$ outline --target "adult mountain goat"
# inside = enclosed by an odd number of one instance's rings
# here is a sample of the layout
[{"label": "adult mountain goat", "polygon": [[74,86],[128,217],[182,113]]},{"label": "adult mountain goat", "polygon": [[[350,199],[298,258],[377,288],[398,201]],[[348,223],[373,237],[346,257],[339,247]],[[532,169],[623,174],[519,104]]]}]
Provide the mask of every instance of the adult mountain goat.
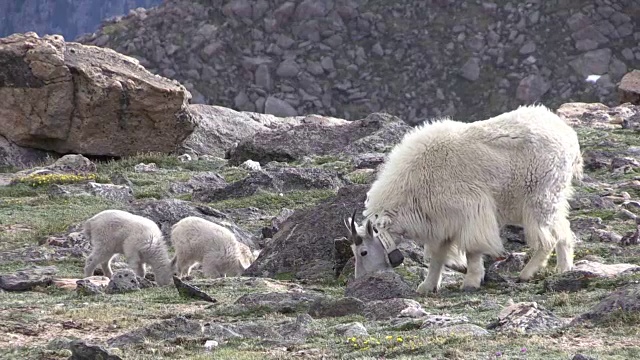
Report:
[{"label": "adult mountain goat", "polygon": [[239,276],[255,260],[256,254],[246,245],[238,241],[233,233],[225,227],[198,217],[191,216],[182,219],[172,226],[171,239],[176,253],[172,261],[172,268],[181,276],[190,273],[191,267],[197,263],[201,263],[204,277]]},{"label": "adult mountain goat", "polygon": [[104,210],[84,222],[83,231],[92,244],[92,251],[86,260],[84,270],[84,277],[91,276],[96,266],[101,265],[104,275],[111,278],[112,274],[110,263],[112,258],[119,253],[124,255],[129,266],[139,277],[144,277],[144,263],[152,267],[158,285],[163,286],[171,284],[173,275],[170,260],[165,242],[161,231],[155,222],[147,218],[119,210]]},{"label": "adult mountain goat", "polygon": [[356,263],[356,277],[372,271],[398,266],[385,256],[395,247],[395,239],[404,236],[424,245],[425,257],[431,256],[428,274],[417,290],[422,294],[438,291],[444,265],[467,269],[462,286],[463,291],[479,288],[484,277],[483,255],[500,256],[504,251],[499,232],[503,225],[518,225],[524,227],[526,243],[533,249],[533,255],[519,275],[521,281],[528,281],[545,265],[555,246],[557,254],[557,267],[561,273],[573,267],[573,235],[567,218],[569,209],[568,200],[573,194],[572,179],[581,180],[583,161],[576,132],[556,115],[544,106],[522,106],[517,109],[486,120],[469,123],[443,119],[416,127],[390,152],[368,193],[363,214],[366,218],[362,226],[357,226],[352,218],[348,220]]}]

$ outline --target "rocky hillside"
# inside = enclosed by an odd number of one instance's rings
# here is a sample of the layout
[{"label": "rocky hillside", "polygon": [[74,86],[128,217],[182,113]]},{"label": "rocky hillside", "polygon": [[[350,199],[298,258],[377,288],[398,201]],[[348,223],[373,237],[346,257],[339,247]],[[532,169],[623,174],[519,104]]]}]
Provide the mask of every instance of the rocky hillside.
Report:
[{"label": "rocky hillside", "polygon": [[[617,99],[615,85],[628,68],[640,68],[640,3],[634,0],[558,1],[496,1],[434,0],[430,1],[286,0],[168,0],[157,8],[137,12],[103,26],[96,33],[78,38],[80,42],[108,47],[137,58],[152,72],[178,80],[192,92],[194,102],[220,105],[238,110],[254,111],[286,116],[315,113],[349,119],[361,118],[374,111],[388,112],[413,123],[432,116],[447,115],[470,121],[498,114],[523,103],[541,102],[554,108],[568,101],[597,101],[612,105]],[[601,75],[595,83],[585,81],[588,75]]]},{"label": "rocky hillside", "polygon": [[124,15],[131,10],[139,7],[148,8],[160,4],[162,0],[8,0],[0,2],[0,38],[15,33],[34,31],[40,35],[51,34],[59,34],[68,39],[72,39],[79,35],[94,32],[103,19]]},{"label": "rocky hillside", "polygon": [[[367,191],[386,155],[412,127],[399,117],[376,111],[353,120],[315,115],[281,117],[189,102],[191,95],[180,83],[150,73],[134,59],[109,49],[66,42],[59,36],[43,36],[30,33],[0,38],[0,120],[0,333],[1,359],[261,359],[445,358],[450,359],[640,359],[640,138],[640,71],[628,72],[619,86],[624,98],[631,102],[612,107],[597,103],[563,103],[555,112],[577,130],[583,154],[585,175],[570,203],[570,221],[577,240],[573,270],[559,275],[554,270],[556,256],[549,258],[549,266],[527,282],[515,281],[531,253],[519,227],[506,227],[501,234],[507,251],[503,257],[486,259],[485,285],[473,293],[459,290],[463,274],[447,268],[440,293],[419,297],[415,291],[430,262],[416,244],[408,240],[398,244],[406,259],[401,267],[355,279],[353,259],[342,218],[362,209]],[[121,209],[151,219],[161,228],[172,256],[171,226],[187,216],[196,216],[229,228],[241,242],[261,253],[240,277],[205,279],[199,266],[170,286],[157,286],[153,267],[142,277],[135,275],[121,255],[112,260],[113,278],[101,277],[101,270],[86,278],[82,271],[92,244],[79,230],[86,219],[105,209]],[[290,15],[317,11],[299,4]],[[242,12],[244,2],[235,2],[232,11]],[[347,9],[334,3],[332,12]],[[284,104],[265,99],[265,105]]]}]

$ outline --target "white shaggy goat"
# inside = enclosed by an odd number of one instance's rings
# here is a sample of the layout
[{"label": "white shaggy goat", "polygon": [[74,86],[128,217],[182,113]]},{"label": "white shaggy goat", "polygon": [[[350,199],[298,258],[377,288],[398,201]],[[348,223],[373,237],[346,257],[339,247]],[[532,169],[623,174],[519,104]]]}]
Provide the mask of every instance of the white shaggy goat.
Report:
[{"label": "white shaggy goat", "polygon": [[[568,200],[573,194],[572,179],[581,180],[583,163],[577,135],[564,121],[544,106],[522,106],[517,109],[486,120],[468,123],[444,119],[417,127],[405,135],[403,139],[390,153],[368,193],[363,214],[366,218],[363,226],[356,226],[351,218],[349,227],[356,261],[356,278],[368,272],[398,266],[386,256],[395,246],[394,240],[404,236],[424,245],[425,257],[431,256],[428,274],[417,290],[422,294],[439,291],[443,265],[467,269],[461,289],[470,290],[479,288],[484,277],[483,255],[499,256],[504,251],[499,232],[503,225],[516,225],[524,227],[526,243],[533,249],[533,255],[519,275],[519,281],[527,281],[546,265],[551,252],[556,249],[558,271],[569,271],[573,265],[573,235],[567,218],[569,209]],[[386,250],[381,241],[386,241]]]},{"label": "white shaggy goat", "polygon": [[248,246],[238,241],[233,233],[225,227],[198,217],[191,216],[182,219],[172,226],[171,238],[175,251],[175,255],[172,261],[173,270],[181,276],[190,274],[191,268],[197,263],[201,263],[204,277],[240,276],[244,271],[256,259],[257,251],[253,253]]},{"label": "white shaggy goat", "polygon": [[104,275],[111,278],[112,274],[110,263],[112,258],[119,253],[124,255],[129,266],[139,277],[144,277],[144,263],[150,265],[153,270],[157,284],[163,286],[171,284],[173,275],[170,260],[165,242],[161,231],[155,222],[147,218],[119,210],[104,210],[84,222],[83,231],[92,244],[92,253],[87,257],[84,269],[85,277],[91,276],[96,266],[101,265]]}]

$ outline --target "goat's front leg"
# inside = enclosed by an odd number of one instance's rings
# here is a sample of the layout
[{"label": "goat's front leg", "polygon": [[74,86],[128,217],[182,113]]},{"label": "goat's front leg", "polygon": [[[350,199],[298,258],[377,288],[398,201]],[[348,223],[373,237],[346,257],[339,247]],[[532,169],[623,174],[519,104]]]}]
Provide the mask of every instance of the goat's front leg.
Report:
[{"label": "goat's front leg", "polygon": [[[431,257],[427,275],[425,279],[418,287],[417,292],[422,295],[426,295],[429,293],[435,293],[439,290],[444,266],[447,257],[448,245],[440,245],[436,250],[431,252]],[[424,252],[424,256],[428,257],[428,250],[425,245]]]}]

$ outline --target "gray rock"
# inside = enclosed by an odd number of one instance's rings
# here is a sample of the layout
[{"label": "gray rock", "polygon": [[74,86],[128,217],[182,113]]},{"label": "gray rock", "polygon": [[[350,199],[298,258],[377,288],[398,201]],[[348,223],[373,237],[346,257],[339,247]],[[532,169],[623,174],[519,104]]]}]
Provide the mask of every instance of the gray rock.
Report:
[{"label": "gray rock", "polygon": [[438,315],[428,315],[425,319],[421,319],[422,323],[419,329],[431,329],[444,328],[462,324],[466,324],[470,320],[465,316],[460,316]]},{"label": "gray rock", "polygon": [[487,271],[494,271],[498,273],[509,273],[520,272],[524,267],[529,259],[528,253],[524,252],[512,252],[507,255],[504,259],[500,259],[496,261],[491,265]]},{"label": "gray rock", "polygon": [[531,53],[535,52],[536,48],[536,46],[535,42],[531,41],[528,42],[527,42],[519,49],[519,53],[525,55],[531,54]]},{"label": "gray rock", "polygon": [[352,160],[354,164],[357,169],[372,169],[376,168],[384,162],[386,154],[382,153],[365,153],[367,154],[362,154],[354,156]]},{"label": "gray rock", "polygon": [[588,356],[581,354],[577,353],[579,354],[574,355],[571,360],[597,360],[596,358]]},{"label": "gray rock", "polygon": [[122,360],[119,356],[113,355],[101,346],[89,344],[81,340],[74,340],[70,342],[69,347],[72,353],[71,357],[69,357],[69,360],[93,360],[97,359],[104,360]]},{"label": "gray rock", "polygon": [[332,58],[328,56],[323,56],[321,59],[320,63],[321,65],[324,69],[325,70],[329,72],[334,71],[335,69],[334,63]]},{"label": "gray rock", "polygon": [[12,274],[6,274],[0,275],[0,289],[8,291],[27,291],[31,290],[35,287],[47,287],[53,283],[53,277],[57,272],[57,268],[54,266],[41,267],[37,266],[32,267],[19,270]]},{"label": "gray rock", "polygon": [[81,279],[76,281],[76,293],[81,296],[90,296],[104,294],[104,286],[100,286],[86,279]]},{"label": "gray rock", "polygon": [[59,173],[89,173],[96,172],[96,166],[94,163],[84,156],[79,154],[67,154],[56,160],[53,164],[45,167]]},{"label": "gray rock", "polygon": [[478,80],[480,76],[480,59],[472,57],[461,67],[460,71],[460,75],[464,78],[472,82]]},{"label": "gray rock", "polygon": [[289,78],[296,77],[300,69],[297,63],[292,59],[287,59],[280,63],[276,70],[276,74],[280,77],[285,78]]},{"label": "gray rock", "polygon": [[195,286],[184,282],[176,276],[173,276],[173,283],[181,297],[193,299],[197,299],[213,303],[217,303],[217,300],[213,298],[208,294],[202,291],[202,290]]},{"label": "gray rock", "polygon": [[229,185],[221,175],[211,172],[206,172],[193,175],[190,179],[184,182],[172,183],[169,188],[169,191],[176,194],[185,194],[204,189],[210,190],[223,188]]},{"label": "gray rock", "polygon": [[342,336],[347,338],[354,337],[362,337],[369,336],[367,330],[363,324],[359,322],[354,322],[352,323],[341,324],[334,326],[334,330],[337,335]]},{"label": "gray rock", "polygon": [[516,90],[516,98],[526,103],[532,103],[539,100],[551,87],[550,83],[545,80],[542,76],[536,74],[532,74],[522,79],[519,84]]},{"label": "gray rock", "polygon": [[280,213],[271,220],[271,226],[262,228],[262,234],[263,238],[272,238],[280,229],[282,225],[294,212],[294,210],[286,208],[281,208]]},{"label": "gray rock", "polygon": [[272,90],[273,86],[273,82],[268,65],[262,64],[256,68],[255,73],[255,84],[260,87],[268,91]]},{"label": "gray rock", "polygon": [[385,300],[395,298],[417,298],[418,295],[413,286],[409,284],[398,274],[392,270],[387,270],[371,273],[356,279],[350,280],[345,289],[345,296],[355,297],[364,301]]},{"label": "gray rock", "polygon": [[281,117],[286,117],[297,116],[298,114],[295,108],[285,101],[280,99],[273,96],[270,96],[266,99],[264,107],[265,107],[264,111],[266,114],[270,114]]},{"label": "gray rock", "polygon": [[381,300],[367,301],[364,311],[365,317],[369,320],[383,320],[397,317],[402,313],[408,309],[415,309],[422,310],[421,306],[416,300],[401,298],[386,298],[388,299]]},{"label": "gray rock", "polygon": [[211,155],[221,157],[238,142],[242,140],[253,136],[260,131],[265,131],[269,129],[264,123],[275,123],[278,119],[270,116],[236,111],[225,107],[196,104],[191,104],[188,109],[193,116],[197,126],[193,133],[185,140],[180,149],[183,152],[192,152],[198,155]]},{"label": "gray rock", "polygon": [[621,316],[627,315],[637,315],[640,311],[640,285],[636,284],[632,284],[617,290],[611,293],[586,312],[580,315],[573,320],[571,325],[576,325],[585,321],[598,322],[615,319]]},{"label": "gray rock", "polygon": [[357,298],[348,297],[335,299],[329,298],[320,298],[310,305],[309,314],[314,318],[337,317],[360,314],[365,310],[365,303]]},{"label": "gray rock", "polygon": [[569,62],[569,64],[577,73],[586,78],[589,75],[595,74],[596,75],[602,75],[607,73],[612,56],[612,52],[610,48],[604,48],[586,52],[575,59]]},{"label": "gray rock", "polygon": [[4,136],[0,135],[0,168],[5,167],[30,167],[38,163],[45,161],[49,153],[45,151],[19,146],[8,140]]},{"label": "gray rock", "polygon": [[497,321],[489,325],[487,329],[494,329],[501,332],[516,332],[533,333],[542,332],[565,326],[567,322],[559,318],[548,310],[534,302],[521,302],[506,307],[499,313]]},{"label": "gray rock", "polygon": [[130,269],[121,269],[114,272],[106,289],[105,288],[105,293],[110,294],[123,293],[135,291],[138,291],[146,287],[153,286],[145,279],[139,277]]},{"label": "gray rock", "polygon": [[337,189],[349,182],[336,171],[317,168],[306,168],[288,167],[286,168],[280,168],[273,171],[259,171],[251,173],[248,177],[233,183],[223,188],[206,189],[202,189],[194,191],[193,196],[194,200],[201,202],[213,202],[231,198],[236,198],[249,196],[257,193],[261,191],[282,192],[288,192],[296,190],[325,189]]},{"label": "gray rock", "polygon": [[124,185],[104,184],[94,182],[90,182],[85,185],[85,188],[91,195],[107,199],[107,200],[125,203],[131,202],[134,198],[133,190],[128,186]]}]

